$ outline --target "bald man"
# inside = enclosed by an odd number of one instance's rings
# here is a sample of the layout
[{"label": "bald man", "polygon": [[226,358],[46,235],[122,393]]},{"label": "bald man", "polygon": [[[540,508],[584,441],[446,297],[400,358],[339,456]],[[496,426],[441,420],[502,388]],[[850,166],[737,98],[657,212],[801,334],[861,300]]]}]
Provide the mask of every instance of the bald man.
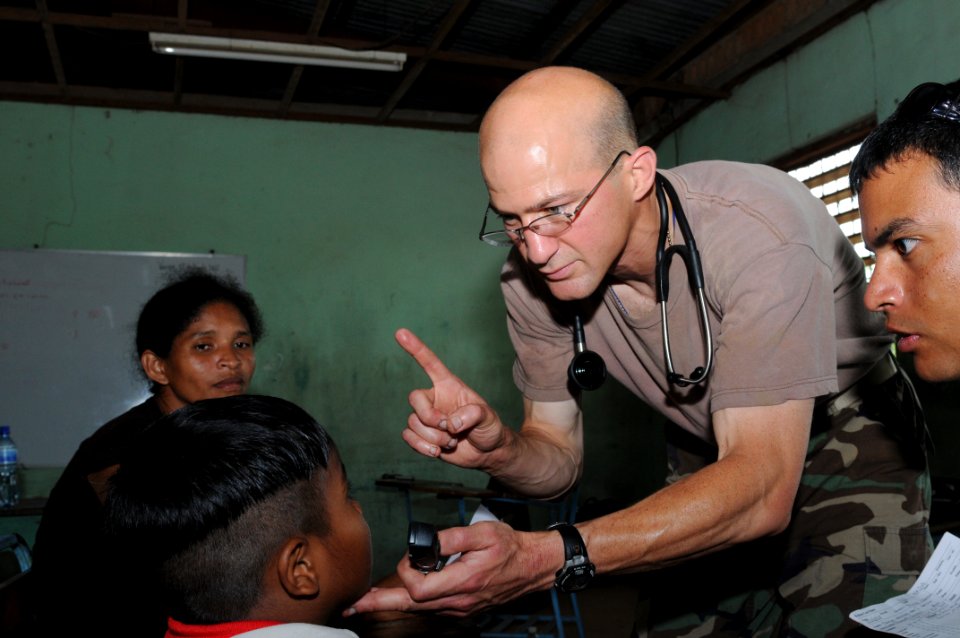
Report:
[{"label": "bald man", "polygon": [[[519,533],[498,522],[445,530],[439,535],[443,553],[464,552],[458,563],[424,576],[402,561],[397,570],[405,588],[379,589],[359,600],[353,610],[433,610],[462,615],[550,586],[569,592],[588,587],[593,575],[656,569],[657,594],[636,620],[635,635],[843,635],[854,626],[848,612],[907,589],[929,554],[927,469],[918,434],[924,427],[911,387],[890,356],[881,316],[866,312],[861,302],[865,284],[862,263],[823,206],[801,183],[766,166],[707,161],[658,172],[654,149],[638,145],[629,107],[620,92],[598,76],[573,68],[542,68],[517,79],[491,106],[480,128],[480,162],[491,201],[484,220],[484,239],[512,246],[501,276],[510,333],[517,355],[513,377],[523,397],[524,419],[518,431],[505,425],[493,408],[456,376],[411,331],[399,330],[396,338],[426,371],[433,387],[410,393],[411,413],[403,437],[416,452],[461,466],[480,469],[523,494],[546,499],[568,493],[583,473],[584,422],[578,389],[568,378],[567,366],[576,351],[571,326],[579,316],[590,348],[605,358],[609,374],[699,441],[708,452],[695,462],[692,448],[671,450],[668,486],[624,510],[567,528]],[[705,381],[683,385],[667,373],[655,284],[658,248],[691,243],[679,226],[682,208],[701,252],[713,365]],[[705,337],[698,307],[681,259],[670,264],[668,312],[673,366],[679,374],[705,366]]]},{"label": "bald man", "polygon": [[912,354],[917,375],[929,381],[960,380],[960,334],[955,327],[960,310],[960,125],[960,81],[947,85],[927,82],[918,86],[905,98],[896,111],[865,139],[851,169],[851,183],[859,197],[863,235],[867,246],[875,251],[876,263],[865,298],[868,308],[885,313],[889,330],[896,334],[898,351]]}]

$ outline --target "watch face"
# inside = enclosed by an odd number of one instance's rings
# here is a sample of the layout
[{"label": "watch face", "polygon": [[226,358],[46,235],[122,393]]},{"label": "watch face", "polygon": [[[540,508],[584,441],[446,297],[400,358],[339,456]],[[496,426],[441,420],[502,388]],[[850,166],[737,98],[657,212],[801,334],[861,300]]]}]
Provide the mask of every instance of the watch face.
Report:
[{"label": "watch face", "polygon": [[564,592],[572,592],[582,590],[591,582],[595,574],[594,566],[591,562],[566,569],[556,583],[558,589]]}]

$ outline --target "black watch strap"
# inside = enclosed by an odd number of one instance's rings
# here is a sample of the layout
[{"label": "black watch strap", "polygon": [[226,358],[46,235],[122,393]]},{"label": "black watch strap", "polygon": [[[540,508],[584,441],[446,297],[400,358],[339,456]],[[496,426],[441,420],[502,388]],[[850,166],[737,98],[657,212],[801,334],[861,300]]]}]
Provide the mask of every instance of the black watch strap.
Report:
[{"label": "black watch strap", "polygon": [[556,572],[555,587],[561,592],[572,592],[584,589],[595,576],[595,567],[589,560],[585,544],[578,530],[570,523],[555,523],[547,528],[559,532],[564,542],[564,566]]}]

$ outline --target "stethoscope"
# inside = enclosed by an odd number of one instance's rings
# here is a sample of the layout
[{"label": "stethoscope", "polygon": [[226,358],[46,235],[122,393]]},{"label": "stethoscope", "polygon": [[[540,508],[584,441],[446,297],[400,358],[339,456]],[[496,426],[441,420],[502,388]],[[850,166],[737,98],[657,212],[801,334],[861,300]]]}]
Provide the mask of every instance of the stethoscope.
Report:
[{"label": "stethoscope", "polygon": [[[657,301],[660,307],[664,354],[668,382],[681,387],[698,384],[706,379],[712,367],[713,352],[712,335],[705,301],[702,266],[694,238],[676,192],[668,180],[658,173],[655,182],[655,189],[660,215],[660,228],[656,253],[655,282]],[[701,329],[704,335],[706,364],[695,368],[687,378],[675,371],[672,358],[667,317],[667,305],[669,290],[669,269],[672,258],[678,254],[684,262],[691,288],[695,293],[699,309]],[[595,390],[603,384],[607,375],[605,363],[600,355],[586,348],[582,319],[579,314],[574,314],[574,346],[575,354],[568,368],[568,375],[572,383],[583,390]],[[670,207],[666,204],[668,197],[684,243],[680,245],[666,246]]]}]

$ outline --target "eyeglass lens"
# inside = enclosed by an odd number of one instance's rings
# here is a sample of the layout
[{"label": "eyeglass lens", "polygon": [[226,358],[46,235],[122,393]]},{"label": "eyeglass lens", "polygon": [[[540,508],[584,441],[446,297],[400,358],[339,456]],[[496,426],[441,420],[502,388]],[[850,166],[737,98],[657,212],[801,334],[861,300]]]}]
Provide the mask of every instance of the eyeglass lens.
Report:
[{"label": "eyeglass lens", "polygon": [[[543,236],[552,237],[561,235],[572,223],[570,213],[556,212],[537,219],[527,226],[506,227],[505,229],[482,233],[480,238],[489,243],[496,245],[509,245],[516,239],[522,241],[527,230]],[[496,215],[492,208],[487,207],[486,216]]]}]

